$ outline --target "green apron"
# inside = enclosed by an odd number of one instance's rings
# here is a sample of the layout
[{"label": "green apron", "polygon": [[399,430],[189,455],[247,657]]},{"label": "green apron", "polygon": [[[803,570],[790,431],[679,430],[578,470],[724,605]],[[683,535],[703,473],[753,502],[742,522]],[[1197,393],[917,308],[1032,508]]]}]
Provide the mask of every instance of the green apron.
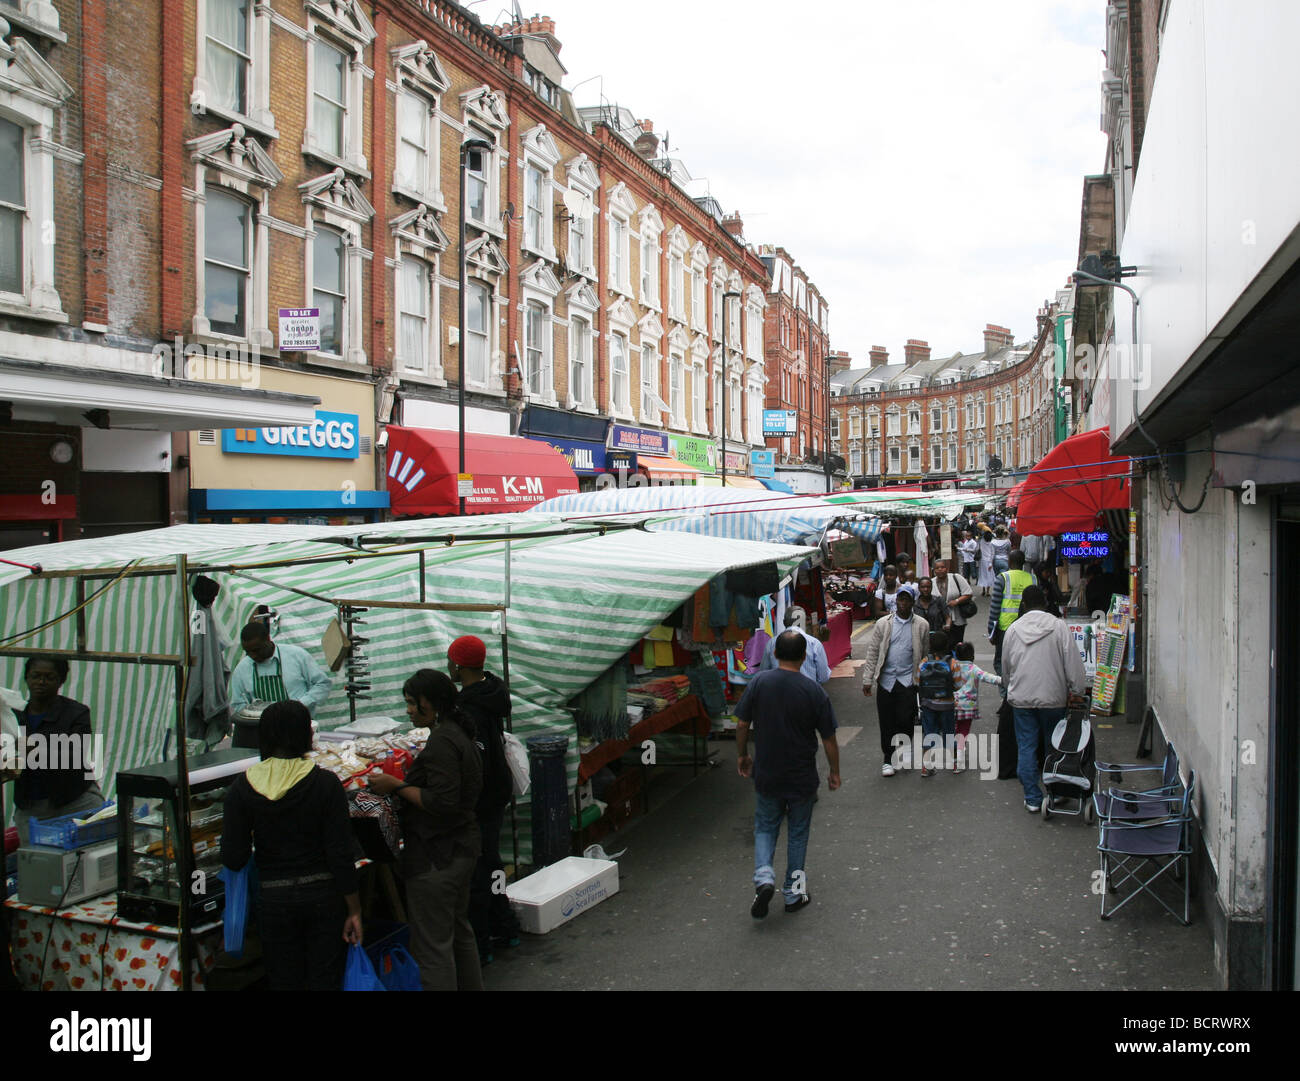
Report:
[{"label": "green apron", "polygon": [[275,702],[288,700],[290,696],[286,690],[282,676],[282,668],[280,655],[277,650],[275,657],[276,671],[271,675],[259,675],[255,662],[252,679],[254,700],[269,702]]}]

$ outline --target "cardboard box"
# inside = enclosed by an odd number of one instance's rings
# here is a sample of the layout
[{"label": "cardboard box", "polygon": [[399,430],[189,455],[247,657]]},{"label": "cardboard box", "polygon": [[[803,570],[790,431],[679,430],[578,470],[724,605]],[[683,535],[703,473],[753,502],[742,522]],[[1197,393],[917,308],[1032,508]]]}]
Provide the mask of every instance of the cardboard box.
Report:
[{"label": "cardboard box", "polygon": [[612,861],[568,857],[508,886],[507,895],[524,931],[536,934],[544,934],[564,924],[591,907],[618,892],[618,865]]}]

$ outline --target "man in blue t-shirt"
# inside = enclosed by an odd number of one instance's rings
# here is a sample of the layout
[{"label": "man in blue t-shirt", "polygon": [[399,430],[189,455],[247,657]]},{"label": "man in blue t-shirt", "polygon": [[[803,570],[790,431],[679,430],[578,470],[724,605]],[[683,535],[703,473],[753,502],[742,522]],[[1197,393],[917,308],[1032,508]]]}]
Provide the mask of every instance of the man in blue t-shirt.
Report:
[{"label": "man in blue t-shirt", "polygon": [[[810,903],[803,869],[813,808],[819,783],[816,761],[818,736],[825,751],[829,767],[828,787],[832,792],[840,787],[838,744],[835,738],[836,719],[825,691],[799,672],[806,654],[806,639],[793,628],[777,636],[774,654],[779,668],[755,674],[736,709],[738,768],[741,777],[753,777],[756,792],[754,900],[750,912],[755,919],[765,918],[775,890],[774,856],[782,818],[788,818],[787,871],[783,891],[787,913],[795,912]],[[751,727],[757,736],[757,754],[752,758],[747,751]]]}]

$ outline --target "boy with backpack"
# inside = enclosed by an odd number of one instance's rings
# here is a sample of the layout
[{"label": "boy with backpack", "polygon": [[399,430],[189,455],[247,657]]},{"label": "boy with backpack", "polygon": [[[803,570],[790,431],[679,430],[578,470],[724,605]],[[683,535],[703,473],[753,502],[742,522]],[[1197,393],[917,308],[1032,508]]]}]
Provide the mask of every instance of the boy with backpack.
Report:
[{"label": "boy with backpack", "polygon": [[929,653],[919,668],[919,694],[924,748],[921,776],[928,779],[943,766],[945,752],[951,756],[955,736],[955,686],[960,669],[950,653],[948,636],[943,631],[932,631],[929,637]]},{"label": "boy with backpack", "polygon": [[956,760],[953,767],[955,773],[966,768],[965,745],[973,723],[979,716],[979,683],[984,682],[1001,687],[1002,681],[1000,676],[988,673],[974,664],[974,650],[972,642],[961,642],[956,645],[954,652],[959,670],[956,680],[955,693],[955,723],[957,746]]}]

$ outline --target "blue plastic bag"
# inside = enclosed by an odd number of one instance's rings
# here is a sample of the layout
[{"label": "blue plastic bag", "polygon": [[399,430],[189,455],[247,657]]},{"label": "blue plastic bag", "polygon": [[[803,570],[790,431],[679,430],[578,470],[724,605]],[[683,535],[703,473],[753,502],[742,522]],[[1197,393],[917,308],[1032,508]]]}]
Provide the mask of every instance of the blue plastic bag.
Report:
[{"label": "blue plastic bag", "polygon": [[382,950],[379,961],[379,977],[385,989],[389,991],[422,991],[422,986],[418,965],[406,948],[399,945]]},{"label": "blue plastic bag", "polygon": [[226,953],[238,959],[242,954],[249,904],[249,869],[252,864],[247,864],[237,872],[223,866],[219,874],[225,885],[224,926],[224,948]]},{"label": "blue plastic bag", "polygon": [[358,944],[350,944],[348,951],[343,987],[343,991],[386,991],[363,947]]}]

